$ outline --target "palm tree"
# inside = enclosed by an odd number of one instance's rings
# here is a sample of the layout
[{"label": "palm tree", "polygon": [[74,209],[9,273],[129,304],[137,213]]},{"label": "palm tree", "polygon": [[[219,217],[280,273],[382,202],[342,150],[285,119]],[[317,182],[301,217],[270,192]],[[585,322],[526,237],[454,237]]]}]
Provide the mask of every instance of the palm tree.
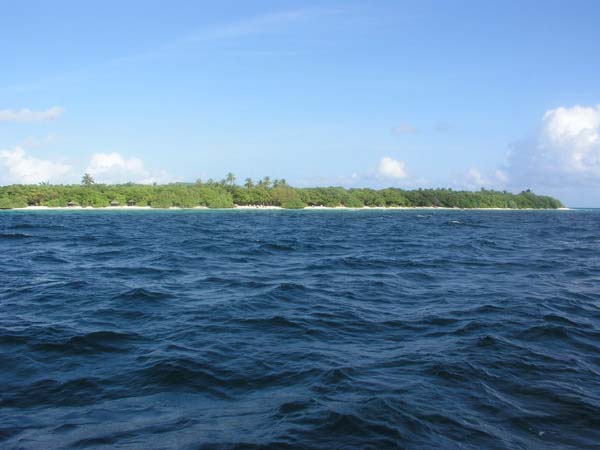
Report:
[{"label": "palm tree", "polygon": [[229,172],[226,176],[225,182],[231,187],[234,185],[235,181],[235,175],[231,172]]},{"label": "palm tree", "polygon": [[254,187],[254,184],[251,178],[247,178],[246,177],[245,182],[244,186],[248,189],[252,189],[250,188]]},{"label": "palm tree", "polygon": [[260,184],[267,189],[269,188],[271,184],[270,177],[266,176],[261,180]]},{"label": "palm tree", "polygon": [[89,173],[85,173],[82,178],[82,182],[81,183],[86,186],[90,186],[94,184],[95,184],[95,180],[93,178]]}]

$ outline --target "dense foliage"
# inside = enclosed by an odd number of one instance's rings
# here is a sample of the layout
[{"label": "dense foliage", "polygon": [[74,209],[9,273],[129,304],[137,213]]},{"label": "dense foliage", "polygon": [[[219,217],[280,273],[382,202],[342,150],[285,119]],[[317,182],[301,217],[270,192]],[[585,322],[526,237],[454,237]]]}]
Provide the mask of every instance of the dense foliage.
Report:
[{"label": "dense foliage", "polygon": [[235,185],[235,177],[231,173],[221,182],[212,181],[191,183],[175,183],[163,185],[143,185],[130,183],[117,185],[96,184],[90,176],[86,174],[81,185],[13,185],[0,187],[0,208],[12,208],[30,206],[62,207],[72,205],[104,207],[110,204],[148,206],[159,208],[177,207],[188,208],[199,206],[214,208],[228,208],[238,205],[270,205],[293,209],[308,206],[345,207],[375,207],[390,206],[423,207],[427,206],[467,208],[558,208],[563,205],[554,198],[536,195],[528,190],[517,194],[482,189],[478,191],[454,191],[450,189],[429,189],[407,190],[392,188],[377,190],[365,188],[357,189],[346,189],[338,187],[295,188],[286,184],[285,180],[271,180],[267,177],[256,183],[247,178],[243,186]]}]

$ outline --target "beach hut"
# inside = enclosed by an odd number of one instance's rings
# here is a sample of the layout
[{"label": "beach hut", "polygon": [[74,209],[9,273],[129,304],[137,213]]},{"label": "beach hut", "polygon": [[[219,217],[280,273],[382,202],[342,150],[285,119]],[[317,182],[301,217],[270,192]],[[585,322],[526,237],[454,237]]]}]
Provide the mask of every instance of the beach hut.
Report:
[{"label": "beach hut", "polygon": [[118,201],[114,200],[110,202],[110,206],[112,207],[116,207],[120,206],[120,203]]},{"label": "beach hut", "polygon": [[75,207],[80,205],[78,203],[73,201],[69,201],[67,205],[69,207]]},{"label": "beach hut", "polygon": [[127,201],[127,206],[136,206],[136,202],[135,201],[130,199],[130,200]]}]

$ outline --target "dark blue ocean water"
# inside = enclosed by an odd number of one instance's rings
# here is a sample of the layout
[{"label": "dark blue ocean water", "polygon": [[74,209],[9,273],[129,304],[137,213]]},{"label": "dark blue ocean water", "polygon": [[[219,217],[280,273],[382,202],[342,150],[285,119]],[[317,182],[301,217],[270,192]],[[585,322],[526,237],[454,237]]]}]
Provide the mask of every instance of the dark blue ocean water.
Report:
[{"label": "dark blue ocean water", "polygon": [[299,211],[0,212],[0,449],[67,449],[90,448],[143,449],[600,449],[600,211],[509,212],[505,211]]}]

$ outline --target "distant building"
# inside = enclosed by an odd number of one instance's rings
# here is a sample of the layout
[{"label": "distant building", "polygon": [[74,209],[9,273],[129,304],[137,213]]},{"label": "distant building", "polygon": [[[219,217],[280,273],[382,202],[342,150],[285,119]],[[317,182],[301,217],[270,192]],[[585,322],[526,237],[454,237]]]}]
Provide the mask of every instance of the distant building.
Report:
[{"label": "distant building", "polygon": [[127,201],[127,206],[136,206],[136,202],[135,201],[130,199],[130,200]]},{"label": "distant building", "polygon": [[78,203],[73,201],[69,201],[67,205],[69,207],[76,207],[80,205]]},{"label": "distant building", "polygon": [[110,206],[115,207],[120,206],[120,203],[118,201],[114,200],[110,202]]}]

